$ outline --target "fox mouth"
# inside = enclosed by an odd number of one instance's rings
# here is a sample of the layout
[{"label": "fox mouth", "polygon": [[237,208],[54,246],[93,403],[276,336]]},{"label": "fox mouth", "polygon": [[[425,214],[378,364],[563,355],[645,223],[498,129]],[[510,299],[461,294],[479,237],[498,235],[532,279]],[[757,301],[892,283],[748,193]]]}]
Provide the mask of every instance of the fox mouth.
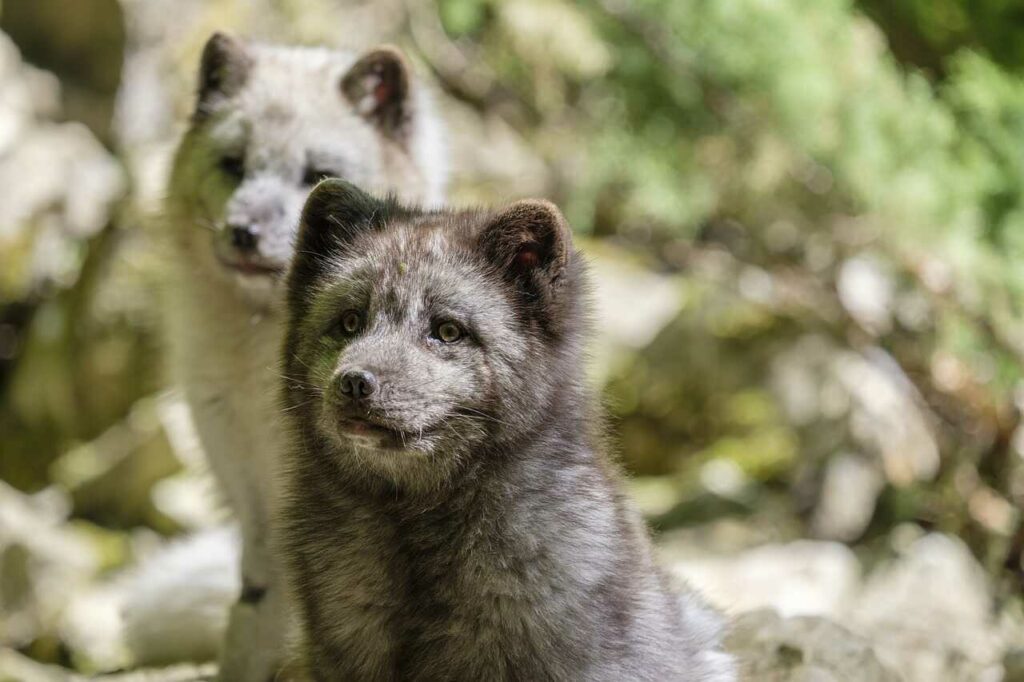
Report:
[{"label": "fox mouth", "polygon": [[416,442],[431,430],[426,430],[413,432],[388,426],[374,420],[365,417],[345,415],[337,418],[335,424],[338,434],[350,441],[369,444],[383,449],[396,450],[407,450],[411,444]]},{"label": "fox mouth", "polygon": [[381,425],[363,418],[350,417],[340,418],[338,423],[339,429],[346,433],[360,436],[367,435],[396,435],[394,436],[406,435],[402,431]]}]

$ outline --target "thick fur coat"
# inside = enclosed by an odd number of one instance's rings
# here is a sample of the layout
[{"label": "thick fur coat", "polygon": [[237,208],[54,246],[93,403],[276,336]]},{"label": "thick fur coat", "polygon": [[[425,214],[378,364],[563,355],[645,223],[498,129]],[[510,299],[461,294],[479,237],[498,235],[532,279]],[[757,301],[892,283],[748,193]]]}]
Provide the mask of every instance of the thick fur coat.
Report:
[{"label": "thick fur coat", "polygon": [[619,472],[602,451],[594,402],[583,375],[588,319],[586,268],[560,212],[548,202],[522,201],[501,211],[423,211],[370,196],[340,180],[319,184],[307,203],[288,287],[289,318],[283,352],[283,409],[290,426],[280,537],[303,628],[305,665],[315,680],[676,680],[722,682],[734,679],[732,660],[720,650],[720,620],[692,592],[671,582],[655,564],[644,524],[623,493]]},{"label": "thick fur coat", "polygon": [[324,177],[337,176],[417,201],[439,202],[445,182],[445,157],[438,125],[427,98],[400,53],[388,46],[359,55],[322,49],[252,45],[218,33],[210,39],[203,53],[195,113],[176,156],[165,209],[172,241],[169,256],[172,275],[167,287],[167,335],[172,379],[185,395],[211,466],[240,522],[242,533],[242,594],[231,616],[222,667],[224,679],[263,682],[273,676],[281,656],[287,603],[271,547],[270,524],[277,497],[273,474],[283,445],[276,396],[280,372],[277,363],[282,337],[282,280],[292,252],[301,207],[312,186]]}]

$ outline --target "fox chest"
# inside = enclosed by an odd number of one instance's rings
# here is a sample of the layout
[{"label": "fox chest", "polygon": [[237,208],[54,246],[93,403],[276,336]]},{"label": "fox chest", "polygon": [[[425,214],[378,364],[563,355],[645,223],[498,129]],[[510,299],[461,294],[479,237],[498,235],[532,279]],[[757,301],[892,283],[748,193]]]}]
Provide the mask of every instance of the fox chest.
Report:
[{"label": "fox chest", "polygon": [[[347,674],[373,679],[373,671],[388,670],[402,679],[417,679],[417,671],[429,670],[445,679],[500,679],[507,676],[510,662],[522,655],[525,660],[541,653],[534,648],[559,639],[556,632],[531,632],[534,615],[551,609],[558,597],[530,583],[519,566],[489,562],[483,553],[467,556],[458,543],[446,545],[446,552],[434,547],[424,550],[409,543],[395,527],[376,523],[357,523],[345,523],[341,532],[326,534],[306,547],[300,573],[313,646],[323,647],[325,659],[337,661]],[[519,654],[510,657],[510,646]]]},{"label": "fox chest", "polygon": [[272,459],[281,429],[278,409],[279,355],[282,336],[279,322],[275,317],[257,315],[211,289],[203,298],[193,287],[182,287],[169,321],[172,370],[190,405],[205,448],[211,457],[232,460]]}]

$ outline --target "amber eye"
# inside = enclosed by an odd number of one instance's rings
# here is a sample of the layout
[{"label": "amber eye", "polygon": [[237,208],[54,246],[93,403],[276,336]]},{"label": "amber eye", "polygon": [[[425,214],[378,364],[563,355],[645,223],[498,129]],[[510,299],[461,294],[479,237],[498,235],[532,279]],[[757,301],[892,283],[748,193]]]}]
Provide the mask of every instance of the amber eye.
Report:
[{"label": "amber eye", "polygon": [[463,336],[463,331],[455,322],[447,321],[438,325],[434,334],[436,338],[445,343],[453,343],[460,340]]},{"label": "amber eye", "polygon": [[353,310],[351,310],[344,313],[341,318],[339,326],[339,331],[347,336],[355,333],[362,327],[362,317],[360,313]]},{"label": "amber eye", "polygon": [[222,171],[227,175],[237,180],[241,180],[244,176],[244,159],[239,156],[225,156],[220,159],[219,164]]}]

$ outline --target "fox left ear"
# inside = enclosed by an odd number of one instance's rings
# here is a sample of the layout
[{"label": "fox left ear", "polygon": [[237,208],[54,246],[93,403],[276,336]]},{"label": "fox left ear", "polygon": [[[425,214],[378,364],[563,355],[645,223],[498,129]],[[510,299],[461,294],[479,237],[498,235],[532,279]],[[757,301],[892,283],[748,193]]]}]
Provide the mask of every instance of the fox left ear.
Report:
[{"label": "fox left ear", "polygon": [[523,200],[513,204],[494,217],[481,233],[480,244],[488,258],[503,274],[507,281],[513,282],[521,292],[527,293],[534,301],[539,296],[542,302],[552,297],[570,262],[573,253],[571,231],[563,215],[555,205],[545,200]]},{"label": "fox left ear", "polygon": [[360,58],[343,77],[341,83],[342,92],[353,105],[358,113],[376,126],[388,137],[402,141],[406,132],[412,113],[410,94],[410,69],[403,53],[397,48],[390,46],[382,46],[371,51]]},{"label": "fox left ear", "polygon": [[303,207],[295,242],[295,249],[288,275],[288,292],[289,308],[301,315],[308,308],[308,286],[317,279],[334,257],[347,253],[353,241],[366,231],[379,228],[398,207],[393,198],[378,199],[350,183],[340,179],[332,178],[321,182],[312,190]]},{"label": "fox left ear", "polygon": [[333,178],[322,181],[312,190],[302,210],[296,244],[297,254],[306,255],[324,255],[348,243],[363,230],[374,226],[384,219],[389,205],[393,203],[386,199],[382,200],[372,196],[351,183],[340,179]]},{"label": "fox left ear", "polygon": [[245,43],[226,33],[216,32],[207,41],[202,52],[199,71],[197,100],[194,115],[197,119],[203,118],[219,102],[234,96],[244,87],[252,66],[252,61]]}]

